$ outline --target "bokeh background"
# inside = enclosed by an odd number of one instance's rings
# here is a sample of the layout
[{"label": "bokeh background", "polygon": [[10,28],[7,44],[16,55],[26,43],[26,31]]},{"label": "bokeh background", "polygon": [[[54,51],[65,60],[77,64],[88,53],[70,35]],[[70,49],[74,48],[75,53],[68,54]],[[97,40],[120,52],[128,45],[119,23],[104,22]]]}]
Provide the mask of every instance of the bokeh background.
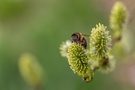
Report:
[{"label": "bokeh background", "polygon": [[[70,69],[66,58],[61,57],[59,51],[59,47],[62,42],[70,38],[71,34],[74,32],[81,32],[85,34],[90,34],[91,28],[95,27],[96,24],[101,23],[105,25],[109,26],[109,17],[110,11],[112,6],[116,0],[0,0],[0,90],[34,90],[24,79],[21,75],[19,70],[18,63],[20,56],[24,53],[28,52],[35,56],[42,67],[44,73],[42,90],[135,90],[135,61],[134,46],[135,41],[130,39],[130,40],[126,38],[126,40],[132,42],[131,46],[128,46],[129,43],[123,48],[128,47],[128,51],[130,54],[126,53],[128,57],[124,58],[119,57],[118,58],[119,54],[126,55],[123,51],[121,53],[121,46],[118,48],[120,52],[116,53],[118,59],[122,59],[117,62],[116,69],[111,73],[107,74],[103,74],[97,71],[92,82],[86,83],[79,77]],[[134,12],[135,0],[120,0],[124,2],[130,12],[133,12],[128,16],[131,17],[131,21],[129,25],[129,31],[128,35],[123,36],[125,37],[134,36],[135,32],[134,27],[135,23],[132,19],[135,16]],[[134,39],[135,37],[130,37]],[[117,49],[114,50],[117,51]]]}]

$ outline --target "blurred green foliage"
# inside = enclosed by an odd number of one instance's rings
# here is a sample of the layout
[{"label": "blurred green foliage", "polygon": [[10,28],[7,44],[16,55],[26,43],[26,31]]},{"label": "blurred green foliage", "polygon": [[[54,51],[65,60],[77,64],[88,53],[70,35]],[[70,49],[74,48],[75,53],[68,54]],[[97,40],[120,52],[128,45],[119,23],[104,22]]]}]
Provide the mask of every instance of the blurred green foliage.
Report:
[{"label": "blurred green foliage", "polygon": [[[18,67],[18,61],[22,53],[29,52],[33,54],[37,58],[41,64],[44,70],[45,75],[43,79],[44,83],[43,84],[43,90],[109,90],[124,90],[122,86],[120,85],[112,78],[111,73],[107,75],[96,73],[95,76],[96,78],[90,83],[86,83],[80,80],[80,79],[76,74],[75,76],[69,67],[68,63],[65,58],[61,58],[59,51],[59,46],[63,40],[64,41],[70,39],[70,35],[74,32],[90,33],[91,28],[96,24],[100,22],[106,24],[107,22],[107,18],[103,12],[99,10],[94,0],[51,0],[28,1],[22,0],[11,0],[3,1],[5,0],[0,0],[0,90],[33,90],[23,79],[20,74]],[[129,89],[124,89],[127,90]]]},{"label": "blurred green foliage", "polygon": [[16,14],[20,12],[25,8],[25,4],[26,4],[24,0],[0,0],[0,19],[7,19]]}]

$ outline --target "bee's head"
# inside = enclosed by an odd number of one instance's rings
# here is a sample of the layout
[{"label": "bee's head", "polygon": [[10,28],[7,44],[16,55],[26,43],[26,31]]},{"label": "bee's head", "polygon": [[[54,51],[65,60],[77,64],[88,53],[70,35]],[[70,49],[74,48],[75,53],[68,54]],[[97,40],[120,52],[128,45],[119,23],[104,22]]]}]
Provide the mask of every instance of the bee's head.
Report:
[{"label": "bee's head", "polygon": [[79,39],[79,33],[73,33],[71,36],[72,42],[77,42]]}]

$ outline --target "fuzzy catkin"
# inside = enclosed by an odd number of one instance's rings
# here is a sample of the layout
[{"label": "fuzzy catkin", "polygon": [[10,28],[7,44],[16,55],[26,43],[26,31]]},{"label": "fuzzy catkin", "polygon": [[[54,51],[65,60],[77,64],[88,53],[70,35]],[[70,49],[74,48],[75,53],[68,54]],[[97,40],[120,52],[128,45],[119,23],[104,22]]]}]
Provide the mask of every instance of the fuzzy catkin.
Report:
[{"label": "fuzzy catkin", "polygon": [[110,28],[112,29],[113,33],[115,39],[117,39],[121,38],[122,32],[125,26],[127,17],[127,10],[124,4],[123,3],[118,1],[118,2],[115,3],[111,11],[110,18]]},{"label": "fuzzy catkin", "polygon": [[96,25],[96,27],[92,29],[90,37],[90,52],[92,56],[101,57],[106,57],[107,56],[107,52],[109,52],[111,44],[111,36],[109,35],[109,31],[106,29],[107,27],[99,23],[100,24]]},{"label": "fuzzy catkin", "polygon": [[86,51],[82,46],[78,44],[73,43],[69,46],[68,51],[68,60],[70,67],[74,72],[75,73],[76,73],[80,76],[86,81],[91,81],[94,75],[94,74],[88,63],[88,57]]}]

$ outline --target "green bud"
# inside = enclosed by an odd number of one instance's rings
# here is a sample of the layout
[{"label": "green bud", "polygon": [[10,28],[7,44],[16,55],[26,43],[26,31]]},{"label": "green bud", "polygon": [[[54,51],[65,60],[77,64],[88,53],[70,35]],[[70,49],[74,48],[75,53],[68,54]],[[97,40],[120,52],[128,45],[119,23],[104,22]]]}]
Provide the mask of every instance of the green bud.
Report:
[{"label": "green bud", "polygon": [[110,27],[113,31],[114,38],[118,40],[121,38],[122,31],[125,25],[127,16],[127,10],[124,4],[123,3],[118,1],[118,2],[115,3],[111,11],[110,18]]},{"label": "green bud", "polygon": [[108,57],[108,52],[110,52],[111,40],[111,35],[110,37],[109,32],[106,28],[106,26],[99,24],[97,25],[96,26],[96,27],[92,29],[90,37],[90,50],[89,59],[91,60],[90,63],[92,65],[90,65],[93,71],[95,71],[95,70],[100,68],[101,66],[102,68],[101,63],[102,63],[106,60],[103,59]]},{"label": "green bud", "polygon": [[42,78],[43,80],[42,75],[43,74],[41,66],[38,62],[36,58],[32,55],[28,53],[26,53],[24,54],[20,57],[19,64],[19,66],[20,72],[22,76],[28,83],[29,84],[33,87],[35,88],[39,88],[42,82]]},{"label": "green bud", "polygon": [[78,44],[73,43],[69,46],[68,51],[68,60],[70,67],[74,72],[75,73],[76,73],[83,78],[86,82],[91,81],[94,75],[94,73],[90,67],[89,63],[87,62],[89,61],[88,58],[86,50],[80,45]]},{"label": "green bud", "polygon": [[100,24],[96,25],[96,28],[93,28],[91,32],[90,39],[90,53],[92,57],[103,58],[101,57],[106,57],[107,56],[107,52],[110,50],[111,42],[111,35],[110,37],[109,32],[106,28],[106,26],[102,25],[99,23]]}]

